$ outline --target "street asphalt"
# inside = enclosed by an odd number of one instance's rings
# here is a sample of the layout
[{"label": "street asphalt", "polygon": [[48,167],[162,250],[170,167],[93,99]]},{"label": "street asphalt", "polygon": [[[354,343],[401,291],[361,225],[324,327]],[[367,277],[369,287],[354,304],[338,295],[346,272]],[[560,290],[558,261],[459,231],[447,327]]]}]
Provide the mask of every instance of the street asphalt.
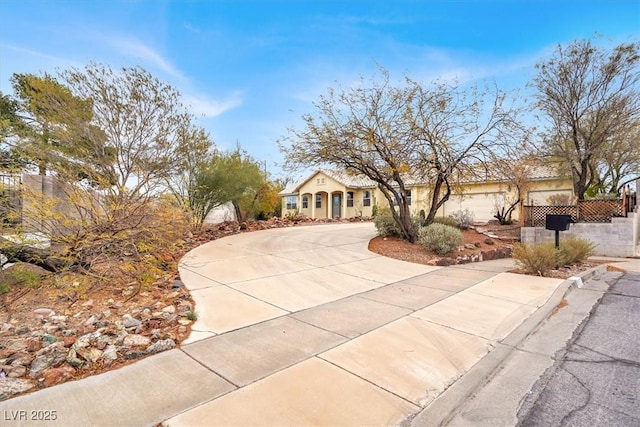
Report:
[{"label": "street asphalt", "polygon": [[616,280],[606,292],[593,312],[580,327],[565,351],[561,352],[556,363],[537,383],[531,393],[532,398],[526,401],[519,416],[519,426],[552,426],[556,425],[587,426],[640,426],[640,273],[627,273]]}]

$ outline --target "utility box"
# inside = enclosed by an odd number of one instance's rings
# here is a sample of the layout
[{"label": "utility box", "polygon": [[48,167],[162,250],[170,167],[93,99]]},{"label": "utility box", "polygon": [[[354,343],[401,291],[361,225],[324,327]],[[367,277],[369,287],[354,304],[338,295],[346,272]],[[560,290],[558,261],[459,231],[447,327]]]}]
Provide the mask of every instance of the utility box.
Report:
[{"label": "utility box", "polygon": [[546,214],[545,228],[548,230],[559,231],[565,231],[569,230],[570,223],[572,222],[570,215],[554,214]]}]

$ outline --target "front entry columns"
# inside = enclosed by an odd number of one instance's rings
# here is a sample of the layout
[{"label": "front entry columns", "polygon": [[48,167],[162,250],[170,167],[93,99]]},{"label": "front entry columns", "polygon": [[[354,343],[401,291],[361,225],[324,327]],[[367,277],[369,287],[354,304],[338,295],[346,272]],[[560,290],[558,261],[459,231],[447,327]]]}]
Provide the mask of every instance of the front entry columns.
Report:
[{"label": "front entry columns", "polygon": [[342,194],[342,201],[341,218],[346,218],[347,212],[347,194],[348,193],[344,192]]}]

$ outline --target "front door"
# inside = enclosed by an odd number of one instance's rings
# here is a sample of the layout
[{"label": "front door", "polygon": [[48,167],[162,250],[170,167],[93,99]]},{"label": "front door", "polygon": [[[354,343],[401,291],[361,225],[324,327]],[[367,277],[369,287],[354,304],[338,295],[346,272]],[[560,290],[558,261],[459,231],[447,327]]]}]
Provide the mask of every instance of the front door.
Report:
[{"label": "front door", "polygon": [[341,201],[342,197],[341,194],[333,194],[332,197],[332,216],[333,218],[337,217],[341,217],[341,207],[342,203]]}]

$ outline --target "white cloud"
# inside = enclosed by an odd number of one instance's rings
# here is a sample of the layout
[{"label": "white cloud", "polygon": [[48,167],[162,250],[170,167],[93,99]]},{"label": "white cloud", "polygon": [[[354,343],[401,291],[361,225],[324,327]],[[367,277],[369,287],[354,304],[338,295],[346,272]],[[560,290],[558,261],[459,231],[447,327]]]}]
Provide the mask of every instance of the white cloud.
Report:
[{"label": "white cloud", "polygon": [[200,96],[194,95],[183,95],[184,102],[190,112],[197,116],[209,118],[217,117],[227,111],[243,104],[242,96],[240,92],[236,92],[225,99],[221,100],[215,100]]},{"label": "white cloud", "polygon": [[106,43],[120,52],[148,63],[153,66],[161,70],[171,76],[181,79],[185,79],[183,73],[171,64],[172,63],[153,49],[138,40],[132,38],[116,37],[110,37],[108,38],[102,38]]}]

